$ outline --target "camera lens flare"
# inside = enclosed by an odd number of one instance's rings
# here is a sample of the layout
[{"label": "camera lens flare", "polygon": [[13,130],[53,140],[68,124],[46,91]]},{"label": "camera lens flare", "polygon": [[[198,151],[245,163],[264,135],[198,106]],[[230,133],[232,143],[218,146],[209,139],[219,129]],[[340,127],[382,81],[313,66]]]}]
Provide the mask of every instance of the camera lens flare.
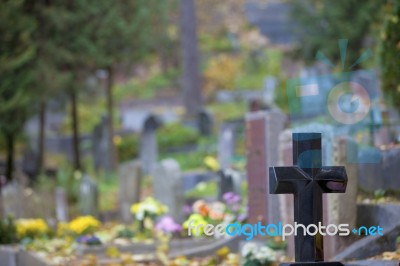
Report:
[{"label": "camera lens flare", "polygon": [[369,112],[371,105],[371,103],[369,95],[365,88],[359,84],[354,82],[342,82],[334,87],[330,92],[328,96],[328,110],[331,116],[338,122],[344,124],[354,124],[359,122],[365,118]]}]

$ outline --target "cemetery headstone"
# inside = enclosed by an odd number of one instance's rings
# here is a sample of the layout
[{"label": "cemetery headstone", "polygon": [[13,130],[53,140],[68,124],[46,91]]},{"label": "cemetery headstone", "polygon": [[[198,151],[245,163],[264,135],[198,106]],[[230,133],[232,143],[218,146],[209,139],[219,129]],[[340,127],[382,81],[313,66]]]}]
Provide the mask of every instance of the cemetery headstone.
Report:
[{"label": "cemetery headstone", "polygon": [[[340,137],[335,139],[333,163],[336,165],[343,165],[345,166],[348,178],[346,190],[346,194],[327,194],[324,204],[324,224],[348,224],[350,228],[355,228],[357,219],[357,200],[358,182],[357,178],[358,174],[358,164],[348,163],[352,161],[352,157],[357,157],[358,150],[357,143],[352,139],[348,137]],[[349,245],[352,239],[348,236],[342,236],[336,235],[332,236],[328,235],[324,237],[325,258],[329,259],[333,258],[336,254]]]},{"label": "cemetery headstone", "polygon": [[[293,162],[295,166],[291,167],[269,167],[269,173],[270,193],[277,194],[294,194],[294,221],[307,227],[312,224],[317,225],[323,222],[323,210],[322,197],[323,193],[345,193],[347,182],[347,176],[345,168],[340,166],[322,166],[321,149],[321,133],[293,133]],[[324,263],[323,236],[318,232],[314,235],[309,234],[307,235],[302,227],[298,227],[295,239],[295,261],[301,263],[285,263],[280,265],[306,265],[312,262],[316,265],[328,265],[336,266],[344,265],[339,262]]]},{"label": "cemetery headstone", "polygon": [[64,189],[60,187],[57,187],[55,193],[56,216],[56,219],[61,222],[65,222],[69,221],[68,212],[68,204],[67,197],[66,193]]},{"label": "cemetery headstone", "polygon": [[220,130],[218,144],[218,158],[221,168],[227,168],[227,167],[231,166],[233,155],[234,157],[235,149],[235,135],[233,126],[225,124],[226,125],[222,125]]},{"label": "cemetery headstone", "polygon": [[264,102],[269,106],[271,106],[274,102],[276,86],[277,86],[277,80],[275,77],[269,76],[265,78],[264,83]]},{"label": "cemetery headstone", "polygon": [[112,150],[110,140],[111,142],[111,138],[109,130],[108,125],[109,118],[107,116],[103,116],[99,124],[94,128],[92,136],[92,149],[94,161],[95,169],[98,170],[104,170],[108,171],[112,170],[113,164]]},{"label": "cemetery headstone", "polygon": [[198,113],[197,121],[198,125],[197,125],[200,135],[204,136],[208,136],[212,134],[213,124],[213,120],[211,114],[205,110],[203,110]]},{"label": "cemetery headstone", "polygon": [[233,169],[227,168],[229,169],[224,169],[220,171],[219,172],[218,194],[218,199],[222,201],[224,193],[233,192],[238,195],[242,194],[241,193],[241,189],[242,177],[240,173],[241,172],[236,171]]},{"label": "cemetery headstone", "polygon": [[153,176],[154,197],[164,204],[166,204],[168,207],[170,215],[177,221],[182,221],[182,210],[184,203],[184,198],[182,184],[182,179],[180,167],[177,161],[173,159],[163,159],[160,163],[156,165]]},{"label": "cemetery headstone", "polygon": [[268,195],[268,167],[278,163],[278,138],[281,131],[283,130],[286,118],[279,110],[271,110],[267,111],[250,112],[246,116],[246,138],[247,160],[247,172],[249,196],[248,197],[249,210],[248,217],[250,223],[256,223],[260,221],[276,222],[280,221],[279,208],[279,195]]},{"label": "cemetery headstone", "polygon": [[158,117],[154,115],[149,115],[144,121],[143,127],[140,140],[140,160],[142,164],[143,174],[150,174],[154,167],[158,159],[158,148],[156,136],[156,130],[162,125]]},{"label": "cemetery headstone", "polygon": [[3,199],[3,203],[4,213],[7,215],[11,215],[15,218],[21,218],[24,216],[23,211],[24,207],[23,206],[23,189],[15,180],[7,185],[3,188],[2,187],[2,191],[1,195]]},{"label": "cemetery headstone", "polygon": [[238,136],[241,132],[243,125],[243,120],[232,120],[226,121],[220,126],[218,140],[218,159],[221,169],[225,169],[226,168],[231,167],[235,153],[236,147],[236,143]]},{"label": "cemetery headstone", "polygon": [[85,174],[84,176],[83,174],[82,180],[80,185],[79,198],[79,208],[82,215],[91,215],[97,217],[99,213],[98,210],[98,188],[96,183],[89,175]]},{"label": "cemetery headstone", "polygon": [[136,161],[132,161],[124,164],[120,166],[119,171],[119,195],[120,215],[123,222],[128,223],[132,222],[132,215],[130,209],[132,204],[136,203],[140,201],[141,191],[142,170],[140,162]]}]

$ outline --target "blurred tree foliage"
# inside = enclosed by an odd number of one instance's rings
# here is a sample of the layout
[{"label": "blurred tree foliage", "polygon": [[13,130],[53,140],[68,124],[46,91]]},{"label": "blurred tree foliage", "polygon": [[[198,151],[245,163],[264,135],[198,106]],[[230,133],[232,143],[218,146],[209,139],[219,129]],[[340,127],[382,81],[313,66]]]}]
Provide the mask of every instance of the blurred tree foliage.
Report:
[{"label": "blurred tree foliage", "polygon": [[384,29],[381,36],[382,41],[381,48],[382,83],[382,88],[389,100],[395,105],[397,109],[400,109],[400,69],[399,65],[400,59],[400,0],[392,0],[385,6],[384,11],[385,15]]},{"label": "blurred tree foliage", "polygon": [[[171,45],[171,35],[163,35],[159,32],[167,32],[171,12],[175,9],[175,1],[139,0],[126,1],[122,0],[111,1],[105,0],[40,0],[36,1],[18,0],[0,0],[0,40],[2,44],[0,48],[0,91],[2,103],[0,107],[0,129],[8,148],[8,171],[7,176],[10,180],[12,176],[15,137],[21,132],[26,119],[39,113],[39,153],[43,153],[44,127],[47,101],[70,101],[71,129],[74,140],[74,169],[81,169],[79,134],[80,136],[78,109],[80,99],[79,95],[87,91],[93,97],[92,91],[88,90],[90,80],[99,79],[97,75],[99,69],[106,70],[106,104],[109,116],[113,118],[113,96],[114,70],[129,69],[135,64],[140,63],[147,55],[157,53],[163,48],[164,58],[168,53],[168,46],[164,47],[164,43]],[[38,163],[39,170],[43,162],[43,154],[41,154]],[[109,129],[113,130],[111,122]]]},{"label": "blurred tree foliage", "polygon": [[367,38],[370,32],[371,24],[379,18],[379,11],[386,1],[366,0],[361,2],[356,0],[338,0],[334,1],[324,0],[302,0],[298,1],[287,1],[291,4],[292,10],[292,16],[298,26],[296,28],[298,43],[297,51],[296,55],[309,62],[315,62],[315,56],[320,49],[334,64],[340,62],[340,52],[337,42],[338,39],[348,39],[346,66],[351,66],[357,59],[360,55],[367,42]]},{"label": "blurred tree foliage", "polygon": [[37,25],[25,5],[25,1],[20,0],[14,1],[1,1],[0,16],[0,93],[1,100],[0,109],[0,131],[6,143],[7,152],[6,173],[6,177],[11,180],[14,169],[14,154],[16,138],[20,133],[25,122],[28,116],[30,106],[33,103],[32,96],[35,92],[32,87],[34,80],[33,61],[37,48],[33,43],[33,36]]}]

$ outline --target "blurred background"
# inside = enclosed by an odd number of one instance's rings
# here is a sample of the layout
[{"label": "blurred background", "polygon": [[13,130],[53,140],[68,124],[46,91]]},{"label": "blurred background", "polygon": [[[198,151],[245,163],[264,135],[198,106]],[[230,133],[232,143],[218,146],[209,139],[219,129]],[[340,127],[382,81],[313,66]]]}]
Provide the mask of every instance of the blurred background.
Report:
[{"label": "blurred background", "polygon": [[[14,180],[39,190],[61,186],[66,188],[70,202],[77,202],[80,178],[87,173],[99,182],[101,211],[110,211],[117,207],[117,176],[119,166],[135,159],[150,160],[143,171],[150,172],[153,162],[165,158],[174,158],[184,172],[211,168],[222,144],[219,139],[228,137],[221,128],[235,126],[235,143],[230,164],[240,171],[244,169],[246,158],[243,119],[250,110],[277,108],[290,116],[287,125],[309,121],[325,122],[326,106],[302,113],[291,109],[287,81],[301,77],[306,80],[319,76],[352,71],[362,79],[362,68],[373,72],[376,77],[364,84],[375,84],[369,93],[374,100],[376,114],[360,129],[351,133],[366,146],[395,145],[399,142],[400,74],[400,4],[398,0],[339,0],[335,1],[321,0],[246,0],[215,1],[211,0],[133,0],[129,1],[87,0],[64,1],[60,0],[1,0],[0,17],[0,173],[2,187]],[[214,193],[217,188],[212,185],[201,193]],[[154,133],[155,139],[145,140]],[[219,164],[224,164],[223,159],[218,158]]]}]

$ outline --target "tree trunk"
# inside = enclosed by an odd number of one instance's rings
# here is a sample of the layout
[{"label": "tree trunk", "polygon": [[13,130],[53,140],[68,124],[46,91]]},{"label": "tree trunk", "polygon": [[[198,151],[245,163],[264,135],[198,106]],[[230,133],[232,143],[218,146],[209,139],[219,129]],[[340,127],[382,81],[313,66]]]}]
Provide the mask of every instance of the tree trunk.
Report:
[{"label": "tree trunk", "polygon": [[74,170],[81,170],[80,153],[80,142],[79,129],[79,125],[77,101],[77,92],[73,89],[72,88],[70,93],[71,107],[71,117],[72,123],[73,145],[73,160]]},{"label": "tree trunk", "polygon": [[5,136],[6,145],[7,149],[6,170],[6,176],[8,183],[10,180],[11,182],[13,178],[14,168],[14,155],[15,139],[15,135],[11,133],[6,133]]},{"label": "tree trunk", "polygon": [[46,114],[47,104],[45,100],[42,100],[40,104],[39,117],[39,132],[38,137],[39,135],[38,142],[38,155],[37,168],[36,168],[39,174],[44,170],[43,168],[45,152],[45,134]]},{"label": "tree trunk", "polygon": [[197,31],[195,5],[194,0],[181,0],[181,12],[180,16],[181,20],[181,39],[183,55],[183,76],[182,81],[184,101],[186,112],[186,116],[190,117],[195,115],[200,110],[202,105],[201,82],[199,71],[199,54],[197,44]]},{"label": "tree trunk", "polygon": [[112,66],[107,67],[108,76],[106,88],[107,108],[108,119],[109,143],[110,154],[111,166],[113,170],[116,170],[118,161],[117,154],[113,139],[114,133],[114,104],[113,93],[112,89],[114,81],[114,74]]}]

